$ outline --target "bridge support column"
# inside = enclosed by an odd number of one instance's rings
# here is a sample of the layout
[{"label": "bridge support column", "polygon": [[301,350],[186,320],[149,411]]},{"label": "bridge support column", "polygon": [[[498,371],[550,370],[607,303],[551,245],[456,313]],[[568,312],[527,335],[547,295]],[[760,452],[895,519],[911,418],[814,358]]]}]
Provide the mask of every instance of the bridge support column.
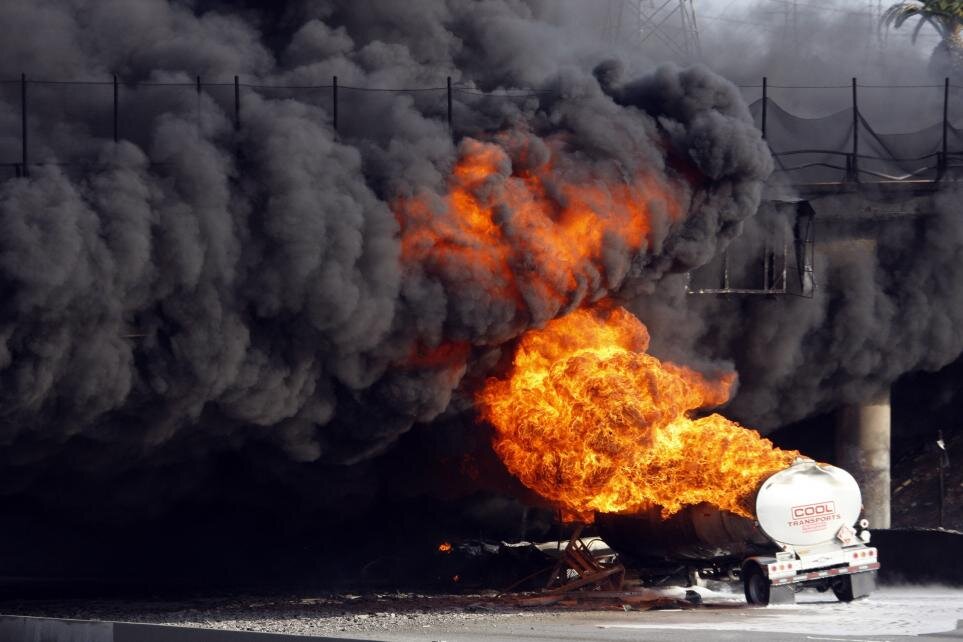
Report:
[{"label": "bridge support column", "polygon": [[859,484],[862,494],[865,518],[869,520],[871,528],[889,528],[891,524],[891,486],[890,453],[891,416],[890,395],[888,390],[863,404],[845,406],[838,411],[836,437],[836,459],[839,466],[851,473]]}]

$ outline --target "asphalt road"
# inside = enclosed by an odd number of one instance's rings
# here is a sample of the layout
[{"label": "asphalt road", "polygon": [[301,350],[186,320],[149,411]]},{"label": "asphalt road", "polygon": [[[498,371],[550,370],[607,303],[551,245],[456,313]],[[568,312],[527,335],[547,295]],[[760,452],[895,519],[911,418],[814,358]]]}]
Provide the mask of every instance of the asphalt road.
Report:
[{"label": "asphalt road", "polygon": [[[45,620],[62,634],[38,638],[53,641],[143,642],[147,633],[154,642],[259,642],[269,640],[347,639],[389,642],[426,641],[467,642],[570,640],[637,641],[768,640],[873,641],[910,639],[963,641],[963,589],[932,587],[881,588],[869,597],[849,604],[837,602],[831,593],[801,592],[795,605],[749,608],[740,593],[700,590],[704,603],[699,606],[665,600],[673,608],[652,609],[619,607],[617,602],[582,601],[581,605],[526,608],[511,600],[487,599],[482,596],[424,596],[406,595],[196,599],[177,601],[78,600],[0,604],[0,612],[44,618],[74,618],[69,620]],[[79,636],[84,626],[100,632],[102,637]],[[0,616],[0,640],[12,638]],[[14,633],[13,638],[21,639],[26,634]]]},{"label": "asphalt road", "polygon": [[452,642],[490,642],[516,640],[610,640],[615,641],[660,640],[870,640],[874,641],[908,639],[920,636],[925,640],[963,640],[963,590],[942,588],[884,588],[865,599],[848,604],[838,603],[831,594],[801,593],[795,606],[751,608],[736,598],[709,597],[706,605],[696,609],[616,612],[577,612],[500,614],[483,621],[475,620],[448,626],[381,632],[371,635],[370,639],[395,642],[433,640]]}]

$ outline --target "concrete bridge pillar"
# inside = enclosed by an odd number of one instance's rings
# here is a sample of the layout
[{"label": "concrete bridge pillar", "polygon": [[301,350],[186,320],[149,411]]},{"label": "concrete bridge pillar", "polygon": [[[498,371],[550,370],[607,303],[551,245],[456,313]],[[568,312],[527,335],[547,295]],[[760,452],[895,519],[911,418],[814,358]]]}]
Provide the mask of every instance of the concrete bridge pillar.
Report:
[{"label": "concrete bridge pillar", "polygon": [[864,510],[863,514],[870,524],[870,528],[889,528],[891,524],[891,487],[890,454],[891,412],[889,390],[862,404],[844,406],[838,411],[836,435],[836,457],[838,465],[852,474],[859,484],[862,494]]}]

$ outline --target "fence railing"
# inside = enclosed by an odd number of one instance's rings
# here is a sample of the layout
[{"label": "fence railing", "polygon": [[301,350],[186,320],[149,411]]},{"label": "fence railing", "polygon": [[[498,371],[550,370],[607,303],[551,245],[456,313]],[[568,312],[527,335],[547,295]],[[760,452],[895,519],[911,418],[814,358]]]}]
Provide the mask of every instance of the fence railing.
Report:
[{"label": "fence railing", "polygon": [[93,137],[103,140],[144,142],[146,137],[143,114],[157,111],[165,104],[176,105],[189,99],[188,92],[196,97],[199,112],[202,95],[212,99],[232,121],[235,129],[240,130],[244,116],[245,99],[251,91],[265,98],[294,98],[321,108],[332,129],[349,137],[363,134],[364,128],[359,121],[364,118],[365,106],[378,101],[378,96],[405,94],[413,97],[416,108],[446,123],[450,133],[454,138],[459,104],[481,100],[526,100],[555,93],[551,91],[531,90],[486,92],[455,84],[449,76],[444,85],[424,87],[395,87],[383,88],[343,85],[335,75],[328,84],[283,84],[245,83],[236,75],[231,82],[208,82],[197,76],[190,82],[126,82],[115,76],[107,80],[80,80],[62,81],[30,78],[23,73],[19,79],[0,81],[0,105],[19,106],[19,126],[16,132],[11,130],[12,123],[0,117],[0,165],[13,169],[16,175],[28,175],[31,168],[51,161],[37,157],[35,140],[41,138],[34,124],[35,116],[42,112],[45,130],[51,121],[58,120],[64,125],[82,123]]},{"label": "fence railing", "polygon": [[[862,85],[854,77],[848,85],[814,86],[774,86],[780,89],[807,90],[825,97],[825,90],[848,90],[849,106],[826,116],[803,118],[787,113],[770,95],[768,79],[763,78],[762,83],[753,87],[761,89],[761,98],[752,104],[757,124],[770,146],[777,165],[776,173],[784,175],[791,182],[801,183],[835,181],[857,183],[867,177],[877,181],[944,180],[950,171],[963,168],[963,130],[953,126],[950,115],[963,109],[963,102],[951,90],[963,89],[946,78],[939,84],[883,85],[874,84]],[[875,106],[878,112],[900,104],[908,113],[899,124],[902,128],[917,126],[920,121],[932,124],[901,134],[886,134],[873,127],[868,116],[864,113],[860,89],[891,90]],[[773,110],[781,120],[796,121],[790,137],[784,131],[774,136],[772,130]],[[820,128],[828,128],[834,132],[836,145],[815,144],[812,138],[828,137]],[[913,90],[909,99],[895,90]],[[805,121],[812,123],[808,128],[797,125]],[[951,102],[960,109],[951,110]],[[893,117],[886,118],[892,127]],[[938,101],[933,90],[939,90]]]},{"label": "fence railing", "polygon": [[[941,180],[953,169],[963,168],[963,129],[954,128],[949,116],[956,111],[963,115],[963,99],[958,109],[951,109],[952,89],[961,89],[947,79],[940,85],[860,85],[855,77],[848,85],[807,86],[803,85],[773,85],[764,77],[759,85],[742,85],[743,89],[761,89],[762,97],[751,105],[756,124],[772,149],[778,172],[792,182],[839,181],[856,183],[868,176],[875,180]],[[28,78],[24,73],[19,79],[0,80],[0,102],[12,108],[19,103],[19,131],[13,131],[12,119],[0,120],[0,165],[12,168],[14,175],[28,175],[31,167],[47,163],[59,154],[45,152],[67,144],[71,126],[80,124],[90,139],[145,142],[149,128],[142,114],[168,105],[183,105],[188,92],[196,96],[198,113],[202,95],[215,101],[236,130],[241,129],[247,92],[254,92],[266,98],[294,98],[320,107],[334,130],[348,137],[363,135],[364,128],[356,121],[366,118],[366,108],[382,94],[410,94],[417,109],[446,123],[451,136],[458,138],[457,126],[460,104],[478,100],[535,100],[557,92],[540,90],[485,92],[453,84],[450,76],[442,86],[379,88],[343,85],[335,75],[328,84],[280,85],[241,82],[239,75],[227,82],[205,82],[198,76],[191,82],[127,82],[120,79],[60,81]],[[860,106],[860,88],[925,91],[942,88],[942,118],[934,116],[932,126],[907,134],[880,134],[870,125]],[[785,110],[771,97],[771,91],[849,91],[850,107],[829,116],[803,119]],[[818,139],[828,124],[836,139],[826,142]],[[32,124],[34,113],[42,116],[44,131],[38,131]],[[40,140],[41,153],[36,155],[34,138]],[[56,121],[65,131],[51,125]]]}]

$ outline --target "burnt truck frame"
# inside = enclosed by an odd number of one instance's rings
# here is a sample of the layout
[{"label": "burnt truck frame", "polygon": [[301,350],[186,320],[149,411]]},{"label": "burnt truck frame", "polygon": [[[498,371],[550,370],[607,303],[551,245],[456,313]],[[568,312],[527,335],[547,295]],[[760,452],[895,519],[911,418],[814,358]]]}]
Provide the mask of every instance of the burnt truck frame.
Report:
[{"label": "burnt truck frame", "polygon": [[868,545],[870,538],[866,519],[858,520],[862,505],[858,486],[850,475],[839,468],[799,458],[792,466],[767,478],[757,491],[755,521],[706,504],[688,507],[664,520],[658,508],[631,514],[597,514],[596,519],[601,537],[631,566],[646,568],[648,577],[656,577],[667,569],[684,570],[691,585],[702,579],[741,583],[749,605],[760,605],[794,603],[796,591],[807,588],[833,592],[844,603],[870,594],[875,588],[875,575],[880,566],[877,549]]}]

